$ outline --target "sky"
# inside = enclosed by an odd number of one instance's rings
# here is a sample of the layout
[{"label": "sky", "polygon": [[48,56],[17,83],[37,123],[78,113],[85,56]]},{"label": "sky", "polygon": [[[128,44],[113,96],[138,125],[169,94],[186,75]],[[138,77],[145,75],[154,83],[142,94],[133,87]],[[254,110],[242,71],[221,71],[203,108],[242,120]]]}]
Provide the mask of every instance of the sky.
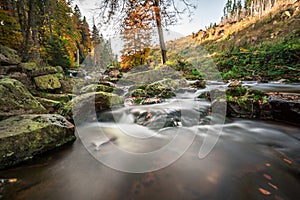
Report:
[{"label": "sky", "polygon": [[[172,31],[172,35],[180,35],[185,36],[190,35],[197,32],[201,29],[205,29],[205,26],[209,26],[210,23],[218,23],[223,15],[223,9],[227,0],[193,0],[194,5],[198,6],[191,18],[191,20],[184,16],[182,20],[176,26],[168,27],[169,30]],[[74,5],[78,4],[79,7],[83,16],[87,16],[86,17],[91,27],[93,23],[93,14],[92,9],[94,9],[96,2],[101,0],[74,0]],[[104,35],[106,35],[105,31],[101,30]]]}]

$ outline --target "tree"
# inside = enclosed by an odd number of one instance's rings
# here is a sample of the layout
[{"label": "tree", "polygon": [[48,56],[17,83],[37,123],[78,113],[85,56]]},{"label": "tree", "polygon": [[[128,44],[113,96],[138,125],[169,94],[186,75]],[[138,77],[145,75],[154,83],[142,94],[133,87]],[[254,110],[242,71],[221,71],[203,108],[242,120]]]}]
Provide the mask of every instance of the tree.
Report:
[{"label": "tree", "polygon": [[[192,10],[196,7],[188,0],[182,0],[178,1],[172,0],[141,0],[137,1],[142,5],[148,5],[150,10],[152,11],[153,19],[157,28],[159,39],[160,46],[162,57],[162,63],[164,64],[167,60],[166,52],[166,48],[163,33],[163,26],[168,26],[176,23],[179,19],[181,15],[187,12],[191,16]],[[124,19],[131,10],[128,6],[133,0],[102,0],[99,4],[99,12],[100,18],[102,18],[104,23],[112,22],[110,21],[114,20],[118,20],[124,22]],[[178,4],[181,3],[181,5]]]},{"label": "tree", "polygon": [[126,68],[131,68],[135,66],[142,65],[146,62],[146,49],[150,47],[151,41],[152,28],[151,24],[153,21],[153,17],[149,8],[149,4],[141,4],[137,1],[131,1],[129,7],[131,8],[127,14],[128,14],[124,21],[122,25],[122,37],[124,42],[121,59],[121,67]]}]

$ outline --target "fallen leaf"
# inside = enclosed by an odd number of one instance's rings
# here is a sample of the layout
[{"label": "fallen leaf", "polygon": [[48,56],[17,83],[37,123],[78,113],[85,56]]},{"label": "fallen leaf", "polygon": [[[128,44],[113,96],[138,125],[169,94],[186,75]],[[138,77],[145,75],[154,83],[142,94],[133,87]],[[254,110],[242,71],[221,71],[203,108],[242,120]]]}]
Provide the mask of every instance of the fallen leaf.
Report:
[{"label": "fallen leaf", "polygon": [[271,176],[267,174],[263,174],[264,177],[269,180],[272,180],[272,177]]},{"label": "fallen leaf", "polygon": [[13,183],[17,182],[17,179],[16,178],[12,178],[8,180],[9,183]]},{"label": "fallen leaf", "polygon": [[286,158],[285,158],[282,160],[289,164],[292,164],[292,161]]},{"label": "fallen leaf", "polygon": [[271,183],[268,183],[268,185],[269,185],[276,190],[278,190],[278,187]]},{"label": "fallen leaf", "polygon": [[270,195],[271,193],[268,191],[262,188],[259,188],[259,190],[262,194],[266,195]]}]

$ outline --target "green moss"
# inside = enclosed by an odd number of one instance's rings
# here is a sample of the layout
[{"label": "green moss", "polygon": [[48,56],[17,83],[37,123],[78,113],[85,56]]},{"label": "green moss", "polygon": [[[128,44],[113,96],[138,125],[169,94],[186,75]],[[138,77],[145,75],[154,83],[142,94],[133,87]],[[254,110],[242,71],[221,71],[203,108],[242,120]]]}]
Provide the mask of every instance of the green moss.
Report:
[{"label": "green moss", "polygon": [[35,83],[40,90],[50,90],[57,89],[61,88],[61,84],[59,80],[55,75],[49,74],[50,75],[39,76],[34,78]]},{"label": "green moss", "polygon": [[16,80],[7,78],[5,78],[0,80],[0,111],[2,115],[8,115],[8,116],[12,115],[28,113],[42,113],[46,111],[44,107],[35,99],[25,87],[22,83]]},{"label": "green moss", "polygon": [[22,64],[26,70],[31,71],[37,70],[38,68],[37,64],[34,62],[29,62],[27,63],[22,63]]},{"label": "green moss", "polygon": [[0,122],[0,169],[4,167],[10,166],[31,158],[38,154],[62,145],[66,143],[75,139],[74,132],[74,126],[68,122],[62,117],[58,115],[19,115],[21,116],[13,117],[9,118]]}]

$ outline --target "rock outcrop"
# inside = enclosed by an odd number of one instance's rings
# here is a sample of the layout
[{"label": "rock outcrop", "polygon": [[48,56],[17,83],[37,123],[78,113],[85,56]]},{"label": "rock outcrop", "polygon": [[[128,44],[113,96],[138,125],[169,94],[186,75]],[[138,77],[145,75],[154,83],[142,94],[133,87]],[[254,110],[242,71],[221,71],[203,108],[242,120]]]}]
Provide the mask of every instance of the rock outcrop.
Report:
[{"label": "rock outcrop", "polygon": [[59,115],[51,115],[45,114],[43,115],[22,115],[9,118],[0,122],[0,169],[3,168],[15,165],[21,162],[32,158],[36,155],[55,148],[60,146],[68,142],[75,140],[74,131],[74,126],[64,118]]}]

